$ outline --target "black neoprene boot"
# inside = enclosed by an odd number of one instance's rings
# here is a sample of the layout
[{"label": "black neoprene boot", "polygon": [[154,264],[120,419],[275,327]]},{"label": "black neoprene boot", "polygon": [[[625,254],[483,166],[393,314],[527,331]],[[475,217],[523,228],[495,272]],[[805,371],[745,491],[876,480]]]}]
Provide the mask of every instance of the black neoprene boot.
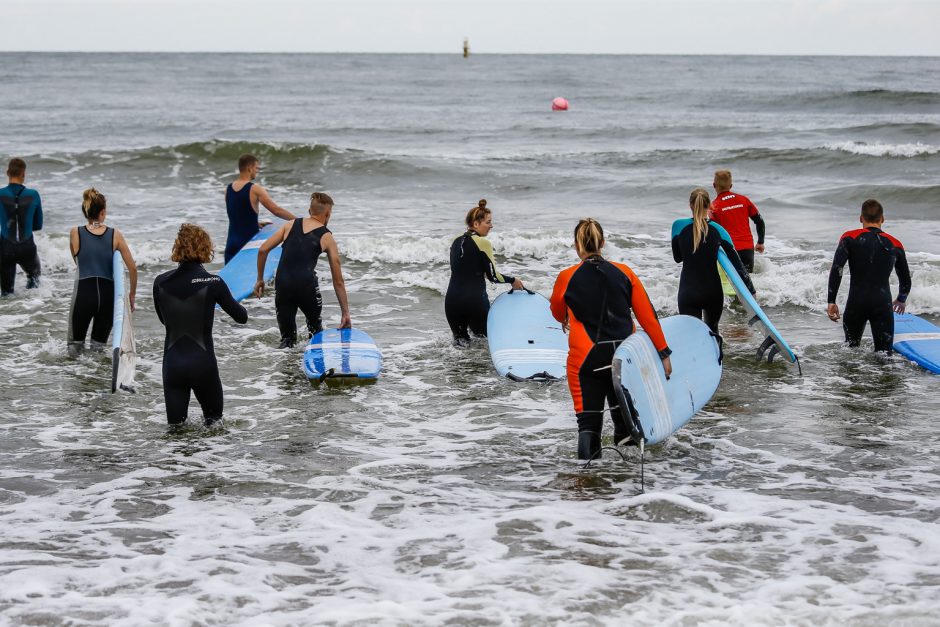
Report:
[{"label": "black neoprene boot", "polygon": [[578,457],[582,460],[589,460],[599,458],[601,454],[601,440],[600,436],[597,432],[589,431],[580,431],[578,438]]}]

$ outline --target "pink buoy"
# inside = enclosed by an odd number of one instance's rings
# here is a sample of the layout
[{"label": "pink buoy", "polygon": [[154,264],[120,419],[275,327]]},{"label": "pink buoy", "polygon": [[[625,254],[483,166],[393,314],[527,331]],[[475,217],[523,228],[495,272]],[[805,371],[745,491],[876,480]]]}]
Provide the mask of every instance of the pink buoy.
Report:
[{"label": "pink buoy", "polygon": [[564,111],[568,110],[569,104],[565,98],[561,97],[556,97],[552,102],[552,111]]}]

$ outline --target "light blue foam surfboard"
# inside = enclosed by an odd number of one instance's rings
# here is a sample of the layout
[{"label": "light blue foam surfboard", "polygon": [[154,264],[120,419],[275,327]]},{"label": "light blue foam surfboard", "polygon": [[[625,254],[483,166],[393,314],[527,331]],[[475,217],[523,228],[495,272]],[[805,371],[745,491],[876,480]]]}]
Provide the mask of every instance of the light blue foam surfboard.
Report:
[{"label": "light blue foam surfboard", "polygon": [[[257,277],[257,264],[258,250],[265,240],[275,233],[282,223],[275,223],[264,226],[218,273],[229,288],[236,301],[241,301],[252,294]],[[271,280],[276,272],[282,251],[280,244],[269,253],[265,264],[264,277],[266,282]]]},{"label": "light blue foam surfboard", "polygon": [[382,354],[371,337],[361,329],[327,329],[316,334],[311,338],[305,349],[303,359],[303,370],[308,379],[320,381],[336,379],[376,380],[382,369]]},{"label": "light blue foam surfboard", "polygon": [[894,314],[895,329],[893,349],[902,355],[931,372],[940,374],[940,328],[926,320],[913,314]]},{"label": "light blue foam surfboard", "polygon": [[704,322],[692,316],[678,315],[660,320],[668,346],[674,351],[671,356],[672,372],[670,379],[666,380],[662,361],[649,336],[641,330],[628,337],[615,351],[612,364],[612,374],[621,409],[626,408],[625,416],[633,431],[632,438],[637,444],[644,443],[648,445],[660,443],[689,421],[712,397],[719,384],[722,372],[721,353],[718,341]]},{"label": "light blue foam surfboard", "polygon": [[118,389],[130,392],[135,392],[134,383],[137,359],[136,348],[134,336],[132,314],[129,298],[129,284],[125,277],[125,266],[120,251],[115,251],[112,257],[114,289],[112,339],[112,371],[111,392],[115,393]]},{"label": "light blue foam surfboard", "polygon": [[525,290],[510,290],[496,298],[489,311],[487,321],[487,334],[491,358],[498,374],[517,381],[529,380],[548,381],[565,377],[568,348],[568,342],[559,322],[552,317],[549,302],[543,295]]}]

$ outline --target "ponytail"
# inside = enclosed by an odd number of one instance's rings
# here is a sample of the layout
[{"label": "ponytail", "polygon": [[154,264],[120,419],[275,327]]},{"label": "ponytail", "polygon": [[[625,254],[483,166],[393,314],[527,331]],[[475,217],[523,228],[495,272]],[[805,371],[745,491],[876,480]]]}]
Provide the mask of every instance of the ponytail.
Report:
[{"label": "ponytail", "polygon": [[102,211],[106,210],[106,199],[104,195],[99,192],[94,188],[88,188],[83,193],[82,212],[88,221],[97,221]]},{"label": "ponytail", "polygon": [[476,207],[471,208],[467,214],[465,220],[468,229],[472,227],[473,224],[484,219],[491,214],[490,210],[486,208],[487,201],[485,199],[481,199]]},{"label": "ponytail", "polygon": [[580,252],[587,255],[599,255],[604,243],[604,235],[602,227],[597,221],[592,218],[585,218],[580,220],[574,231],[575,242]]},{"label": "ponytail", "polygon": [[697,188],[691,192],[689,203],[693,214],[693,253],[696,252],[700,244],[704,242],[708,232],[708,212],[710,205],[710,198],[708,193],[705,189]]}]

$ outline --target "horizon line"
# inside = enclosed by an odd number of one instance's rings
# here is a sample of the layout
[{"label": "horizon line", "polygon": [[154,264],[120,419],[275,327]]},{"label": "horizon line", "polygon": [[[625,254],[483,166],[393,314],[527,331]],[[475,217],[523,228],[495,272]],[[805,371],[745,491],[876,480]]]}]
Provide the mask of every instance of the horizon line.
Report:
[{"label": "horizon line", "polygon": [[[490,52],[471,52],[470,56],[645,56],[679,57],[684,56],[713,57],[819,57],[852,58],[940,58],[939,54],[895,53],[875,54],[818,52],[814,53],[776,53],[768,52],[756,53],[752,52],[740,53],[731,52],[713,53],[687,52],[527,52],[520,51],[509,52],[488,51]],[[186,55],[190,54],[251,55],[255,54],[264,55],[388,55],[403,56],[412,55],[463,56],[461,49],[454,52],[426,51],[285,51],[269,50],[240,51],[232,50],[125,50],[119,49],[97,50],[8,50],[0,49],[0,54],[138,54],[142,55],[171,54]]]}]

